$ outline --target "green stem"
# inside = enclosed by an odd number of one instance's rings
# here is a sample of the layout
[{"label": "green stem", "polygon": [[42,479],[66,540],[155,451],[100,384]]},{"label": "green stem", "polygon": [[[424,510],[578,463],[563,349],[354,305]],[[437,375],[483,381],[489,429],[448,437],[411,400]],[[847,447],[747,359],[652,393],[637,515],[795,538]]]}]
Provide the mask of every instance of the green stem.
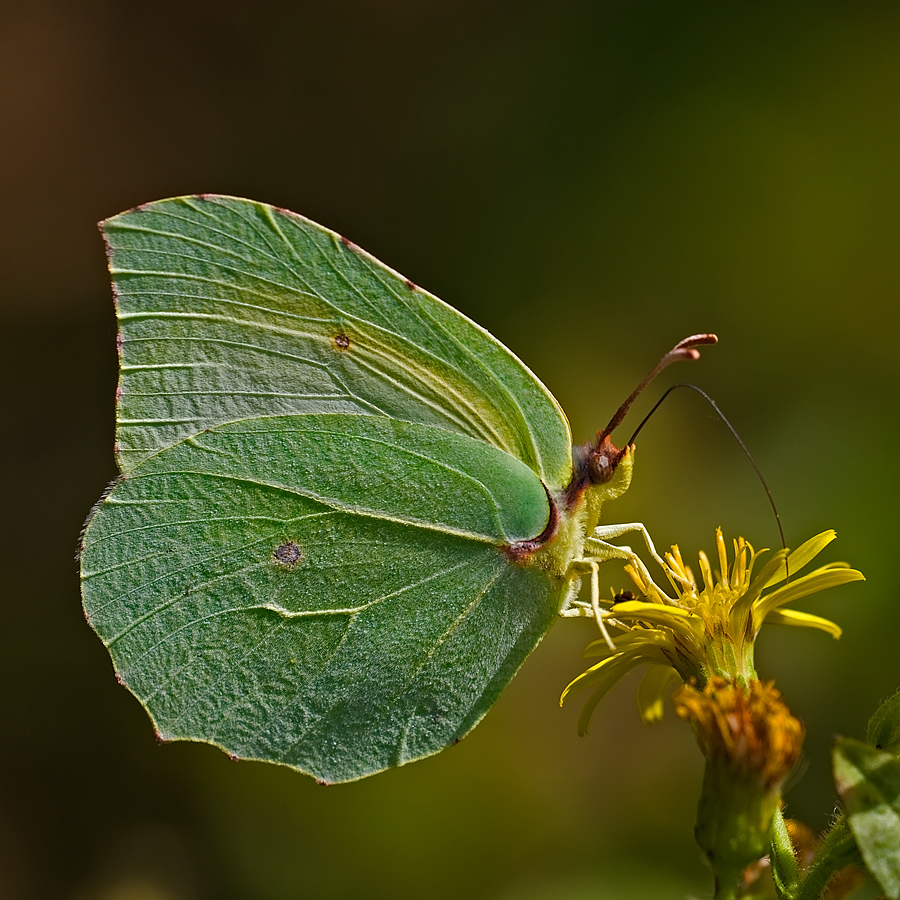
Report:
[{"label": "green stem", "polygon": [[729,879],[727,883],[720,876],[716,876],[715,890],[713,900],[737,900],[738,896],[738,889],[740,885],[740,872],[737,877],[733,879]]},{"label": "green stem", "polygon": [[800,871],[783,814],[780,808],[776,812],[773,820],[771,838],[771,856],[772,872],[779,898],[794,898],[800,881]]},{"label": "green stem", "polygon": [[791,895],[791,900],[820,900],[832,878],[842,869],[848,865],[858,861],[859,857],[855,842],[842,813],[832,827],[821,845],[814,861],[807,871],[795,894]]}]

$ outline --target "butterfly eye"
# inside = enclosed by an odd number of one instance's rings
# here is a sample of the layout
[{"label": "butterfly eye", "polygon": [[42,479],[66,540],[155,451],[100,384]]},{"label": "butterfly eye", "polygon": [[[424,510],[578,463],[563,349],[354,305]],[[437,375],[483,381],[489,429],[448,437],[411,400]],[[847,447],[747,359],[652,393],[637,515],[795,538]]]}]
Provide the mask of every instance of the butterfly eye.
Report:
[{"label": "butterfly eye", "polygon": [[605,483],[611,478],[614,472],[614,467],[612,461],[606,453],[601,453],[591,456],[589,464],[592,481],[597,484]]},{"label": "butterfly eye", "polygon": [[588,456],[588,469],[590,480],[595,484],[603,484],[609,481],[613,476],[624,452],[615,446],[609,439],[605,438],[599,447]]}]

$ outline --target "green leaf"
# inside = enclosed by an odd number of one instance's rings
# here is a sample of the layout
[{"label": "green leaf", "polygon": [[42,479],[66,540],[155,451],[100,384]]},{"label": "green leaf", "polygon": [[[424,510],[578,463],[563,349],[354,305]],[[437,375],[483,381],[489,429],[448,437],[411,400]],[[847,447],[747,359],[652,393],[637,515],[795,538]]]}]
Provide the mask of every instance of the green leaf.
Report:
[{"label": "green leaf", "polygon": [[571,440],[565,416],[550,393],[510,351],[477,325],[336,234],[293,213],[246,200],[216,196],[175,198],[146,205],[103,222],[119,317],[121,366],[117,442],[120,467],[128,472],[149,455],[207,427],[263,415],[329,412],[365,413],[438,426],[489,443],[525,462],[551,488],[563,488],[571,474]]},{"label": "green leaf", "polygon": [[869,721],[867,728],[866,741],[878,749],[884,750],[894,754],[900,753],[900,690],[880,705]]},{"label": "green leaf", "polygon": [[851,830],[865,864],[886,895],[893,900],[900,898],[900,758],[859,741],[847,738],[839,738],[835,746],[833,757],[835,780]]},{"label": "green leaf", "polygon": [[548,500],[539,479],[524,463],[482,442],[435,427],[369,416],[333,414],[248,419],[210,430],[151,456],[120,480],[100,505],[85,531],[82,565],[86,613],[111,652],[119,677],[146,707],[163,739],[208,740],[238,757],[274,760],[332,782],[349,780],[430,754],[464,736],[481,718],[556,617],[563,595],[563,579],[509,562],[503,550],[509,542],[539,533],[547,524]]}]

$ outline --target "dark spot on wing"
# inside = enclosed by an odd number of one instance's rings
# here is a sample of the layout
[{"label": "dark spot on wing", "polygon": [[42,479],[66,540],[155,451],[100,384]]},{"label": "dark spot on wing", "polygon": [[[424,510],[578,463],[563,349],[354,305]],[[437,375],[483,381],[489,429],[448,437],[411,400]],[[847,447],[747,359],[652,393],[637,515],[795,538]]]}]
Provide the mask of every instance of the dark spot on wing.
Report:
[{"label": "dark spot on wing", "polygon": [[417,291],[417,285],[409,278],[404,279],[406,285],[410,291]]},{"label": "dark spot on wing", "polygon": [[342,332],[335,335],[332,339],[334,346],[340,351],[345,351],[349,349],[351,345],[351,341],[349,336]]},{"label": "dark spot on wing", "polygon": [[295,566],[303,560],[305,555],[301,548],[294,541],[288,541],[276,547],[273,553],[273,557],[278,564],[285,567],[290,568]]}]

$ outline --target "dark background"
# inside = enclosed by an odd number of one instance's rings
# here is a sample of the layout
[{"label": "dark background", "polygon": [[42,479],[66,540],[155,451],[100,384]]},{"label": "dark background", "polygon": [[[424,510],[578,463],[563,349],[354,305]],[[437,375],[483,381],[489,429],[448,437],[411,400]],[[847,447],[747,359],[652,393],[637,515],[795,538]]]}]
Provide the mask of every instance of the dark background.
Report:
[{"label": "dark background", "polygon": [[[458,747],[429,760],[352,785],[324,788],[290,770],[230,761],[205,745],[158,745],[140,707],[114,680],[106,652],[81,618],[74,551],[82,519],[112,475],[115,326],[97,220],[153,198],[204,191],[244,195],[296,210],[338,231],[482,323],[524,359],[559,398],[580,441],[597,429],[661,352],[687,333],[716,330],[722,343],[668,378],[690,376],[712,393],[740,430],[772,484],[792,545],[829,526],[841,537],[826,556],[851,560],[870,580],[800,604],[846,628],[838,644],[819,632],[771,630],[760,640],[759,665],[809,727],[804,768],[788,794],[789,811],[822,828],[834,806],[827,759],[834,732],[859,736],[874,705],[899,685],[898,391],[900,387],[897,2],[536,2],[500,0],[358,0],[276,3],[4,0],[0,3],[0,369],[2,376],[3,620],[0,629],[0,895],[9,899],[158,900],[388,897],[547,900],[704,896],[710,888],[691,835],[701,764],[688,729],[672,719],[647,729],[638,720],[631,680],[602,703],[588,739],[575,736],[576,705],[558,710],[559,691],[581,668],[580,649],[592,633],[585,622],[560,622],[479,729]],[[773,521],[747,461],[697,397],[675,395],[640,438],[635,483],[606,519],[645,521],[661,547],[677,540],[687,555],[711,547],[716,524],[766,547],[778,543]]]}]

